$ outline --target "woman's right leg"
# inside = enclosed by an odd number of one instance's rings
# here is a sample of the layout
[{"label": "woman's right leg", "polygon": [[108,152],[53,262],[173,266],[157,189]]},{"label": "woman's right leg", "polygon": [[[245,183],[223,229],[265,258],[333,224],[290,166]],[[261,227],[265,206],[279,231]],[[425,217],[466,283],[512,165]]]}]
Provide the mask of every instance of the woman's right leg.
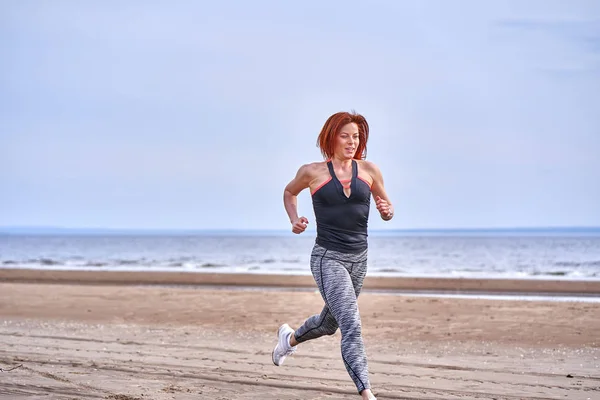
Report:
[{"label": "woman's right leg", "polygon": [[[275,347],[272,353],[272,360],[275,365],[279,366],[284,362],[287,356],[292,354],[296,351],[296,347],[299,343],[318,338],[324,335],[332,335],[338,330],[338,324],[328,307],[326,303],[320,314],[313,315],[306,320],[302,326],[295,331],[287,324],[281,325],[278,330],[278,343]],[[311,269],[314,278],[322,294],[323,294],[321,282],[320,268],[317,268],[317,262],[322,261],[322,255],[327,251],[319,246],[315,246],[311,255]]]},{"label": "woman's right leg", "polygon": [[[315,339],[325,335],[334,335],[338,328],[338,324],[328,307],[326,303],[320,314],[313,315],[306,320],[303,325],[296,330],[291,341],[292,346],[306,341]],[[320,264],[324,255],[326,250],[316,244],[312,251],[310,264],[312,273],[320,291],[323,295],[322,286],[322,278],[320,268]]]},{"label": "woman's right leg", "polygon": [[338,328],[338,325],[335,319],[332,315],[327,306],[325,306],[320,314],[313,315],[306,320],[302,326],[295,331],[294,336],[295,341],[291,341],[291,345],[293,346],[299,343],[318,338],[325,335],[334,335]]}]

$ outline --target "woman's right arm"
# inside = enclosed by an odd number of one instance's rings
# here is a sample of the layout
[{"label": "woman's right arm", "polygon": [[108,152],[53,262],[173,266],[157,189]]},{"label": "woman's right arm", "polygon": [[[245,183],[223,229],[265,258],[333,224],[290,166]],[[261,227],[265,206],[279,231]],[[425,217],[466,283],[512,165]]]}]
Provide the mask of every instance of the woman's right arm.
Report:
[{"label": "woman's right arm", "polygon": [[304,216],[300,217],[298,216],[297,205],[297,195],[303,190],[309,187],[311,180],[310,165],[304,165],[299,168],[296,175],[287,185],[284,190],[283,200],[285,209],[292,225],[292,231],[297,234],[301,233],[305,230],[309,220]]}]

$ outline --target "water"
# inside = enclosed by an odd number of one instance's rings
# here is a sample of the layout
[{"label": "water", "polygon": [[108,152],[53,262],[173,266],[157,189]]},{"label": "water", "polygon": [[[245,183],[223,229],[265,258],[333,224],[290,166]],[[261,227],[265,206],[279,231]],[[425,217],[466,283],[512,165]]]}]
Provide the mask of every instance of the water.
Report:
[{"label": "water", "polygon": [[[208,272],[310,274],[309,257],[315,236],[308,233],[298,235],[284,234],[176,234],[164,235],[120,234],[0,235],[0,268],[75,269],[108,270],[159,270]],[[511,278],[600,279],[600,235],[498,235],[494,234],[406,235],[408,234],[371,234],[369,241],[369,276],[414,276]]]}]

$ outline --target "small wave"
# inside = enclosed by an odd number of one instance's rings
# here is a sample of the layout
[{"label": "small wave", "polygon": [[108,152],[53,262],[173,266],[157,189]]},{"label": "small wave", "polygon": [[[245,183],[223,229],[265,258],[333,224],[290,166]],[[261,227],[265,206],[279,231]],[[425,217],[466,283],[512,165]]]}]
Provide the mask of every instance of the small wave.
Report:
[{"label": "small wave", "polygon": [[555,262],[554,265],[557,266],[565,266],[567,267],[578,266],[581,264],[577,262],[573,262],[561,261],[559,262]]},{"label": "small wave", "polygon": [[592,261],[583,261],[579,262],[573,261],[563,261],[555,262],[554,264],[555,266],[570,267],[581,267],[596,266],[600,266],[600,260],[594,260]]},{"label": "small wave", "polygon": [[400,269],[390,268],[383,268],[381,269],[374,270],[377,272],[392,273],[400,273],[404,271]]},{"label": "small wave", "polygon": [[180,256],[182,257],[171,258],[167,260],[166,261],[170,263],[181,263],[192,262],[194,261],[194,257],[190,256]]},{"label": "small wave", "polygon": [[119,260],[115,260],[116,265],[124,266],[131,265],[139,265],[144,261],[142,260],[123,259],[117,259]]},{"label": "small wave", "polygon": [[569,275],[569,272],[565,271],[547,271],[543,272],[535,271],[536,272],[532,272],[531,275],[536,276],[565,276]]},{"label": "small wave", "polygon": [[215,263],[212,263],[208,262],[210,263],[204,263],[199,266],[202,268],[215,268],[224,267],[227,265]]},{"label": "small wave", "polygon": [[245,259],[241,260],[242,263],[247,265],[250,264],[257,264],[261,265],[270,264],[297,264],[303,262],[299,259],[282,259],[272,258],[258,259],[248,258],[250,259]]},{"label": "small wave", "polygon": [[478,268],[463,268],[458,271],[452,271],[455,272],[464,272],[475,273],[479,273],[484,271],[484,269]]},{"label": "small wave", "polygon": [[294,264],[296,263],[300,263],[303,262],[299,259],[282,259],[281,262],[286,263]]},{"label": "small wave", "polygon": [[170,267],[183,267],[184,265],[184,263],[182,262],[172,262],[167,265]]},{"label": "small wave", "polygon": [[51,259],[46,258],[42,258],[36,261],[42,265],[52,266],[53,265],[58,265],[62,264],[61,262]]},{"label": "small wave", "polygon": [[563,271],[549,271],[551,272],[547,272],[546,275],[557,276],[567,276],[568,274],[567,272]]},{"label": "small wave", "polygon": [[63,262],[47,258],[42,258],[38,259],[29,259],[20,261],[12,260],[6,260],[2,262],[2,265],[9,265],[30,264],[48,266],[63,265],[64,263]]},{"label": "small wave", "polygon": [[98,262],[90,261],[86,263],[83,265],[90,267],[101,267],[108,266],[109,264],[105,262]]}]

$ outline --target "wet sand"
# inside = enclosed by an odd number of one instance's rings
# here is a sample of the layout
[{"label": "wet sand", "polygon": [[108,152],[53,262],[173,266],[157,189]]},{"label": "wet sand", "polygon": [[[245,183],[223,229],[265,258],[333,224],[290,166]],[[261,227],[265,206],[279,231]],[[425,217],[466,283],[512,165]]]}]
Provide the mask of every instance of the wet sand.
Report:
[{"label": "wet sand", "polygon": [[[135,271],[69,270],[43,270],[16,268],[0,268],[0,282],[45,283],[107,284],[120,285],[142,284],[147,285],[202,285],[269,288],[316,288],[312,275],[282,275],[276,274],[188,272],[152,271],[139,272]],[[367,276],[364,283],[365,290],[412,291],[462,293],[506,293],[572,295],[591,295],[600,296],[600,280],[548,279],[500,279],[429,277],[391,277]]]},{"label": "wet sand", "polygon": [[[203,286],[172,287],[125,284],[79,284],[75,278],[68,283],[0,283],[0,399],[273,399],[359,399],[341,361],[339,348],[340,334],[306,343],[280,368],[272,364],[270,354],[276,340],[276,328],[285,321],[296,328],[308,316],[321,310],[322,300],[314,290],[276,290],[215,288]],[[391,295],[366,291],[358,299],[373,388],[380,399],[600,399],[600,303],[436,298]],[[144,282],[142,273],[135,282]]]}]

